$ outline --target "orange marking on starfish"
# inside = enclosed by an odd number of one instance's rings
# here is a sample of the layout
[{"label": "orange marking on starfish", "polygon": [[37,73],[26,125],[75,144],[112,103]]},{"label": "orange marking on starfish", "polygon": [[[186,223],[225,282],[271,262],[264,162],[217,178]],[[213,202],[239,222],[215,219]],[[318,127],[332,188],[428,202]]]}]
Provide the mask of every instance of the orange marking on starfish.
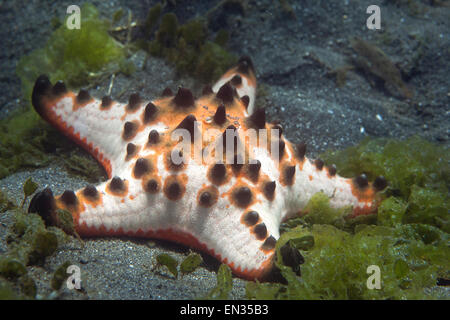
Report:
[{"label": "orange marking on starfish", "polygon": [[361,202],[370,203],[374,200],[375,196],[375,193],[373,189],[370,185],[370,184],[366,187],[362,189],[361,189],[354,185],[354,184],[350,179],[347,183],[349,184],[353,195],[358,198]]},{"label": "orange marking on starfish", "polygon": [[97,193],[97,197],[96,198],[88,197],[83,194],[82,190],[81,190],[76,193],[77,197],[81,203],[85,203],[90,205],[91,207],[95,208],[103,204],[102,200],[103,194],[100,192]]},{"label": "orange marking on starfish", "polygon": [[105,192],[108,194],[115,196],[119,196],[123,197],[127,195],[128,193],[128,186],[129,182],[125,180],[124,182],[123,180],[123,189],[121,190],[111,190],[110,183],[108,183],[105,189]]}]

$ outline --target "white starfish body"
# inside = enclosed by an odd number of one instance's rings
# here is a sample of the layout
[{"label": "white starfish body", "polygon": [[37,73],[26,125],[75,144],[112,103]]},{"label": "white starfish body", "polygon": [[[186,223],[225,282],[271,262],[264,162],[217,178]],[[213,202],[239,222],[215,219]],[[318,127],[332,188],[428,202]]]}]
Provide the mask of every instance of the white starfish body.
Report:
[{"label": "white starfish body", "polygon": [[[237,275],[251,279],[264,277],[272,268],[276,241],[279,237],[279,226],[283,220],[300,212],[314,194],[321,191],[330,197],[332,207],[353,206],[355,214],[367,214],[375,211],[374,193],[383,187],[382,179],[375,185],[369,184],[364,176],[352,180],[337,176],[335,168],[325,168],[320,160],[313,163],[304,156],[304,145],[296,148],[280,135],[277,147],[278,156],[274,157],[274,149],[245,139],[247,132],[254,129],[267,129],[270,147],[274,138],[269,134],[280,126],[265,123],[264,113],[255,107],[256,81],[252,64],[248,58],[242,58],[237,66],[226,73],[211,90],[206,90],[203,96],[195,100],[189,90],[180,88],[175,96],[165,91],[166,97],[152,101],[143,101],[134,93],[127,104],[117,103],[106,97],[96,100],[83,90],[76,95],[66,90],[64,84],[59,82],[52,86],[46,77],[39,77],[33,92],[33,105],[42,117],[89,151],[104,167],[110,179],[97,186],[89,186],[76,192],[67,191],[54,199],[50,209],[62,208],[72,212],[77,231],[81,236],[124,235],[161,238],[174,241],[206,251],[228,264]],[[234,126],[240,141],[244,141],[246,163],[240,166],[233,163],[206,163],[205,159],[198,160],[193,157],[195,146],[190,153],[184,150],[182,157],[185,161],[180,165],[174,164],[170,154],[180,146],[171,136],[176,128],[199,133],[202,139],[193,141],[203,149],[230,127]],[[30,210],[45,211],[38,195],[30,206]],[[220,134],[205,138],[206,130],[213,130]],[[260,164],[249,164],[247,159],[258,159]],[[201,128],[192,124],[194,118]]]}]

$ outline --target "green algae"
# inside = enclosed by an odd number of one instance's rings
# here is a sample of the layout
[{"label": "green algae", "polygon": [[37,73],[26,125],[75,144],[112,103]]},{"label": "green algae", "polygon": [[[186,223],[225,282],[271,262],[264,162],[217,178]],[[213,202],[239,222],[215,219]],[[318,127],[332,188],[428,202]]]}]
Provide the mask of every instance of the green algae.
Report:
[{"label": "green algae", "polygon": [[[349,178],[363,172],[373,181],[376,176],[382,175],[389,181],[389,187],[385,192],[385,196],[395,196],[396,200],[391,200],[381,204],[382,213],[379,219],[384,220],[387,211],[396,212],[396,216],[401,215],[401,223],[424,223],[439,227],[446,232],[450,232],[448,217],[449,198],[448,193],[450,186],[450,155],[449,150],[426,141],[418,137],[413,137],[403,141],[383,138],[375,139],[366,139],[358,145],[339,151],[330,151],[320,156],[327,163],[335,163],[338,169],[338,173]],[[399,212],[399,202],[404,202],[407,207],[404,213]]]},{"label": "green algae", "polygon": [[[52,255],[56,250],[59,243],[63,243],[67,240],[67,236],[61,229],[54,227],[50,227],[46,228],[44,221],[37,213],[28,213],[20,207],[15,206],[9,210],[13,215],[13,222],[9,229],[7,237],[8,250],[3,258],[19,262],[25,266],[42,263],[46,257]],[[25,181],[23,187],[24,195],[28,196],[35,192],[38,186],[30,178]]]},{"label": "green algae", "polygon": [[33,278],[27,274],[19,278],[17,282],[19,287],[20,292],[26,296],[28,298],[35,298],[37,293],[37,287],[35,282]]},{"label": "green algae", "polygon": [[110,26],[110,20],[100,19],[98,11],[92,4],[84,3],[81,9],[81,29],[68,29],[64,23],[52,33],[45,47],[34,51],[20,60],[17,67],[17,73],[22,81],[23,91],[26,98],[31,97],[31,91],[35,80],[41,74],[47,74],[52,82],[63,79],[69,87],[78,88],[105,74],[109,74],[126,70],[126,54],[123,46],[114,40],[108,33]]},{"label": "green algae", "polygon": [[[180,271],[182,275],[190,273],[196,270],[199,265],[204,261],[199,253],[192,252],[180,263]],[[161,253],[156,258],[156,268],[163,266],[165,266],[172,275],[176,278],[178,278],[178,266],[179,264],[177,260],[170,255],[165,253]]]},{"label": "green algae", "polygon": [[202,50],[200,51],[193,75],[205,81],[213,81],[217,80],[221,76],[232,66],[237,62],[237,57],[231,54],[226,51],[219,45],[215,43],[207,41],[202,47]]},{"label": "green algae", "polygon": [[407,203],[401,199],[394,197],[390,197],[382,202],[378,209],[377,217],[379,225],[390,226],[394,226],[402,223],[403,218],[407,208]]},{"label": "green algae", "polygon": [[150,9],[147,15],[147,17],[144,24],[144,29],[148,37],[152,35],[152,32],[158,21],[161,15],[162,10],[162,6],[160,2]]},{"label": "green algae", "polygon": [[[6,257],[0,257],[0,299],[18,299],[19,297],[24,298],[35,298],[37,290],[36,285],[32,277],[29,276],[26,267],[20,262],[12,258]],[[10,288],[14,293],[14,295],[8,294],[1,292],[7,288]]]},{"label": "green algae", "polygon": [[20,298],[14,291],[10,283],[0,277],[0,300],[16,300]]},{"label": "green algae", "polygon": [[222,47],[225,47],[229,39],[229,33],[224,29],[220,29],[217,33],[215,38],[214,41],[217,44]]},{"label": "green algae", "polygon": [[23,186],[23,190],[24,196],[20,206],[22,209],[28,197],[34,193],[37,189],[38,188],[38,184],[37,183],[33,181],[31,177],[29,177],[25,182]]},{"label": "green algae", "polygon": [[73,264],[71,263],[72,262],[66,261],[57,268],[54,273],[51,280],[51,288],[54,290],[58,290],[61,288],[63,284],[69,276],[67,272],[68,267]]},{"label": "green algae", "polygon": [[285,286],[281,284],[277,283],[261,283],[256,281],[254,282],[248,282],[246,285],[246,298],[253,300],[273,300],[277,298],[280,292],[285,291]]},{"label": "green algae", "polygon": [[[59,245],[67,241],[67,236],[61,229],[54,227],[46,227],[44,222],[40,216],[34,213],[28,213],[20,207],[13,205],[7,209],[12,217],[12,223],[9,227],[8,233],[6,237],[7,251],[0,256],[0,299],[33,299],[36,297],[37,289],[34,279],[28,274],[27,266],[38,265],[42,265],[47,257],[51,256],[57,249]],[[36,186],[29,178],[23,185],[24,195],[31,195],[36,190]],[[5,197],[6,201],[10,201]]]},{"label": "green algae", "polygon": [[306,235],[302,237],[296,237],[292,239],[289,240],[289,245],[293,248],[297,249],[298,250],[304,250],[306,251],[314,247],[314,237],[310,235]]},{"label": "green algae", "polygon": [[408,201],[408,209],[405,215],[405,222],[410,223],[423,223],[437,226],[450,233],[450,227],[448,218],[449,212],[448,213],[449,203],[448,193],[437,190],[430,189],[413,185],[411,191]]},{"label": "green algae", "polygon": [[[345,207],[336,209],[330,207],[329,202],[328,196],[321,192],[318,192],[311,197],[307,205],[305,206],[304,211],[306,215],[304,219],[306,223],[315,224],[330,224],[343,223],[338,221],[341,220],[346,216],[350,214],[352,209],[351,207]],[[315,214],[308,214],[313,213]]]},{"label": "green algae", "polygon": [[57,236],[54,233],[46,231],[42,231],[36,233],[29,255],[29,263],[33,264],[40,263],[48,256],[52,255],[56,250],[58,246]]},{"label": "green algae", "polygon": [[[16,299],[20,296],[26,298],[35,298],[37,290],[36,285],[33,279],[28,274],[26,267],[21,263],[15,259],[6,257],[2,257],[0,260],[0,288],[2,281],[5,285],[7,283],[11,284],[13,288],[16,288],[15,292],[19,294],[19,296],[9,297],[12,299]],[[0,293],[0,299],[2,299],[2,293]]]},{"label": "green algae", "polygon": [[78,155],[77,152],[72,152],[63,158],[64,165],[67,171],[72,175],[82,177],[86,179],[92,183],[99,183],[102,179],[106,179],[106,175],[104,171],[97,162],[93,160],[91,156]]},{"label": "green algae", "polygon": [[377,216],[375,215],[367,215],[354,217],[352,214],[352,208],[351,206],[339,208],[334,208],[330,206],[330,200],[328,196],[322,192],[318,192],[311,197],[302,212],[302,216],[290,219],[281,224],[280,229],[281,233],[287,231],[299,225],[308,226],[315,224],[328,224],[336,226],[336,227],[344,230],[351,231],[359,224],[372,224],[376,222]]},{"label": "green algae", "polygon": [[208,293],[204,299],[217,300],[223,300],[228,299],[233,286],[232,273],[230,268],[225,264],[221,264],[218,270],[217,275],[217,283],[215,287]]},{"label": "green algae", "polygon": [[2,213],[12,209],[16,207],[16,204],[12,201],[0,190],[0,213]]},{"label": "green algae", "polygon": [[[310,236],[314,237],[314,247],[301,251],[306,261],[302,266],[302,277],[297,277],[292,269],[284,265],[278,260],[277,265],[280,269],[282,275],[287,281],[288,285],[253,283],[246,288],[248,298],[288,299],[414,299],[433,298],[433,295],[425,292],[423,288],[435,286],[438,275],[448,276],[448,266],[450,262],[450,249],[448,245],[448,235],[435,227],[426,226],[434,229],[438,236],[436,243],[432,245],[416,239],[418,234],[408,225],[392,228],[380,226],[366,226],[353,234],[336,228],[330,225],[314,225],[310,227],[299,226],[283,234],[277,244],[277,254],[280,255],[279,249],[290,240]],[[381,268],[381,290],[371,290],[367,288],[366,283],[368,277],[367,266],[376,265]]]},{"label": "green algae", "polygon": [[[337,152],[329,152],[321,156],[328,163],[335,163],[340,174],[349,177],[365,172],[372,180],[379,175],[384,175],[389,180],[389,187],[380,197],[379,215],[371,215],[369,220],[347,219],[348,211],[329,208],[329,199],[322,193],[315,194],[307,205],[306,215],[289,220],[281,225],[282,234],[276,245],[276,265],[287,284],[250,282],[246,287],[247,298],[256,299],[441,299],[439,291],[423,289],[435,287],[438,278],[448,279],[450,275],[450,240],[448,232],[448,213],[449,155],[447,150],[415,137],[404,141],[385,139],[368,139],[356,146]],[[286,243],[300,251],[305,261],[301,266],[301,277],[297,276],[295,268],[284,265],[281,249]],[[368,289],[366,283],[369,276],[366,269],[372,265],[380,266],[381,289]]]},{"label": "green algae", "polygon": [[37,183],[33,181],[31,177],[29,177],[25,182],[23,186],[23,190],[24,196],[25,199],[34,193],[37,189],[38,188],[38,184]]},{"label": "green algae", "polygon": [[7,256],[14,258],[25,265],[41,264],[47,256],[49,256],[55,252],[58,245],[58,240],[64,240],[65,236],[61,234],[60,230],[56,228],[50,228],[46,229],[43,220],[39,215],[32,213],[28,214],[18,209],[14,210],[14,222],[11,229],[11,232],[8,237],[8,251]]},{"label": "green algae", "polygon": [[0,261],[0,275],[8,279],[16,279],[22,276],[27,274],[27,270],[25,266],[23,264],[16,260],[11,258],[2,258]]},{"label": "green algae", "polygon": [[[226,30],[219,30],[214,41],[210,41],[206,21],[201,18],[194,19],[180,26],[178,20],[175,14],[170,12],[163,15],[159,18],[162,12],[162,6],[158,4],[150,10],[145,23],[146,34],[154,38],[147,45],[147,49],[151,55],[165,58],[176,67],[177,72],[189,74],[197,78],[207,82],[218,79],[223,73],[237,61],[237,57],[227,51],[225,47],[228,39],[228,34]],[[157,25],[159,20],[159,27],[155,32],[151,32]]]},{"label": "green algae", "polygon": [[56,212],[56,223],[55,225],[67,235],[71,235],[75,237],[84,245],[84,243],[77,232],[76,232],[72,214],[69,211],[61,209],[57,209]]},{"label": "green algae", "polygon": [[173,48],[177,45],[178,25],[178,21],[176,15],[172,13],[166,13],[161,19],[160,27],[156,34],[156,41],[160,46],[160,51],[164,48]]},{"label": "green algae", "polygon": [[113,25],[119,22],[124,15],[124,10],[121,8],[114,12],[114,13],[112,17],[112,19],[111,24]]},{"label": "green algae", "polygon": [[192,252],[181,262],[180,267],[180,272],[184,275],[192,272],[196,270],[199,265],[203,262],[202,256],[200,254],[193,252]]},{"label": "green algae", "polygon": [[164,253],[160,254],[156,257],[156,263],[157,261],[156,267],[165,266],[174,277],[177,278],[178,276],[178,268],[177,270],[178,265],[178,261],[174,258],[168,254]]},{"label": "green algae", "polygon": [[51,158],[45,151],[48,145],[47,138],[50,133],[43,128],[46,126],[35,112],[30,109],[26,111],[14,114],[7,118],[0,121],[0,179],[22,168],[35,168],[47,165]]}]

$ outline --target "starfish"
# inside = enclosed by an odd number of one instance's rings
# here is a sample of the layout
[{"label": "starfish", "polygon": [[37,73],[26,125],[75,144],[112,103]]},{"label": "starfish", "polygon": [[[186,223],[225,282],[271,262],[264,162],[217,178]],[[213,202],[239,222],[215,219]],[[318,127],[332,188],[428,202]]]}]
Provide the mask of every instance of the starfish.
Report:
[{"label": "starfish", "polygon": [[[180,87],[176,93],[166,88],[161,98],[147,102],[136,93],[131,94],[127,103],[114,102],[108,95],[96,100],[84,89],[76,94],[68,90],[61,80],[52,85],[47,76],[40,76],[35,83],[32,95],[33,106],[40,116],[91,153],[107,172],[109,180],[96,186],[90,185],[77,191],[68,190],[56,197],[48,187],[37,193],[30,203],[29,212],[37,212],[49,223],[56,223],[56,209],[64,209],[72,214],[76,231],[81,237],[104,236],[124,236],[158,238],[172,241],[207,252],[229,266],[236,275],[248,279],[265,279],[274,268],[275,244],[280,235],[279,228],[281,222],[300,213],[313,194],[322,192],[329,196],[331,207],[352,206],[353,216],[373,213],[377,210],[376,192],[383,190],[387,184],[383,176],[370,183],[364,174],[352,179],[338,176],[335,166],[326,167],[320,158],[313,161],[305,156],[306,144],[293,145],[283,136],[281,124],[266,122],[264,109],[255,107],[256,83],[255,70],[249,57],[242,57],[236,66],[227,71],[213,87],[205,87],[201,96],[196,100],[190,90]],[[267,139],[270,143],[257,143],[248,136],[253,129],[260,141]],[[213,159],[198,158],[198,150]],[[220,153],[221,147],[227,147],[227,153]],[[190,137],[180,139],[180,132]]]}]

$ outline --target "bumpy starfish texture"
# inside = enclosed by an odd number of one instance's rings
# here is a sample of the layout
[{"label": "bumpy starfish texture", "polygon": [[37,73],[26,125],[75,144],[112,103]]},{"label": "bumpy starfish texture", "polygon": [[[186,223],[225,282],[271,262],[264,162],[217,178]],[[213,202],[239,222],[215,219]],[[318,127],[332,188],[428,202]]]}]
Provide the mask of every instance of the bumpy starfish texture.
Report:
[{"label": "bumpy starfish texture", "polygon": [[[249,279],[262,279],[272,271],[276,241],[279,237],[279,226],[282,221],[300,213],[312,195],[321,191],[330,197],[330,204],[334,207],[353,206],[353,215],[369,214],[376,211],[375,193],[386,187],[386,181],[381,176],[370,184],[364,174],[354,179],[339,177],[334,166],[326,167],[321,159],[311,161],[305,156],[306,144],[294,146],[284,138],[280,124],[266,124],[264,109],[255,108],[256,79],[253,64],[249,58],[243,56],[236,67],[230,70],[212,87],[204,88],[202,96],[196,100],[189,89],[179,88],[175,95],[167,88],[160,99],[147,101],[135,93],[130,95],[128,103],[119,103],[106,96],[98,100],[82,89],[76,94],[67,90],[62,81],[52,85],[46,76],[39,77],[34,86],[32,102],[37,112],[47,121],[91,153],[104,166],[110,180],[95,186],[90,185],[76,192],[68,190],[56,198],[48,188],[36,194],[30,204],[29,211],[40,213],[48,222],[54,222],[56,209],[65,209],[72,213],[77,233],[82,236],[99,236],[122,235],[166,239],[208,252],[224,263],[228,264],[236,275]],[[205,162],[195,160],[194,153],[179,148],[179,141],[171,136],[177,129],[190,134],[189,144],[196,145],[207,155],[215,155],[216,151],[207,149],[209,145],[226,145],[241,142],[244,147],[244,162],[239,162],[241,155],[235,151],[232,161]],[[267,129],[270,142],[265,145],[256,144],[245,137],[249,129]],[[217,134],[204,137],[207,129],[215,129]]]}]

